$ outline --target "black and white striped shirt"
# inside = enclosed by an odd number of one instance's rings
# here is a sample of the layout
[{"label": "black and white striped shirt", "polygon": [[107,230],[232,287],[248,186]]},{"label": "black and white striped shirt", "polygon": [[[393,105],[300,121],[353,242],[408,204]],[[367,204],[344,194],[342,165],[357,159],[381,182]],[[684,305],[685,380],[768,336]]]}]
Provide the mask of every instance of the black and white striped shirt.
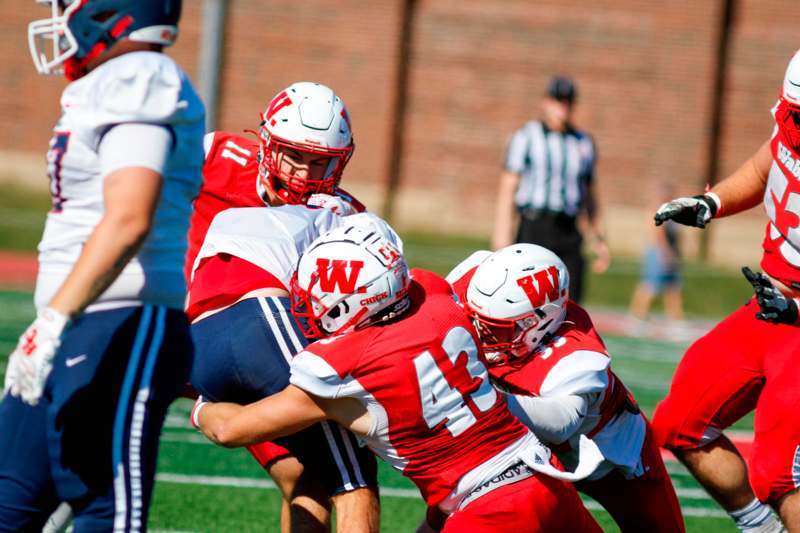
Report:
[{"label": "black and white striped shirt", "polygon": [[592,180],[596,153],[593,140],[588,134],[572,129],[561,132],[549,130],[541,121],[530,121],[515,133],[510,140],[506,156],[505,169],[520,176],[520,182],[515,195],[515,202],[519,210],[543,210],[562,213],[572,216],[576,216],[584,202],[588,185]]}]

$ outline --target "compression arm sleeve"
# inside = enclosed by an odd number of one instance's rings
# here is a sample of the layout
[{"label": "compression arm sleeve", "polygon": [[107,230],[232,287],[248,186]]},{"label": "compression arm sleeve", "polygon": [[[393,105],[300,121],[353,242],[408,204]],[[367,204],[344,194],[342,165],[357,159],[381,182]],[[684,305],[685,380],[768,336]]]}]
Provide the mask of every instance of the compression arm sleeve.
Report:
[{"label": "compression arm sleeve", "polygon": [[169,128],[160,125],[141,123],[123,123],[113,127],[104,135],[99,145],[98,152],[102,175],[107,176],[117,170],[132,167],[144,167],[163,175],[167,160],[172,148],[173,139]]},{"label": "compression arm sleeve", "polygon": [[569,439],[578,428],[587,412],[589,402],[585,394],[580,394],[545,397],[536,397],[508,394],[506,397],[508,405],[512,413],[524,423],[541,440],[549,444],[559,444]]}]

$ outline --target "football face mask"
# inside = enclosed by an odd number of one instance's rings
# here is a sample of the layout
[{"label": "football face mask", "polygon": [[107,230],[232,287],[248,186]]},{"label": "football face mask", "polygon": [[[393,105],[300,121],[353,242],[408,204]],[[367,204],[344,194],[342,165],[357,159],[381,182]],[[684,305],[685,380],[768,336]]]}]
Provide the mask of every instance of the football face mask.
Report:
[{"label": "football face mask", "polygon": [[28,42],[31,55],[36,70],[41,74],[59,74],[63,72],[62,66],[65,61],[77,53],[79,47],[76,39],[67,24],[68,19],[80,6],[81,2],[77,0],[60,1],[56,0],[37,0],[37,3],[50,7],[52,17],[31,22],[28,27]]},{"label": "football face mask", "polygon": [[781,98],[775,113],[776,124],[786,140],[794,151],[800,151],[800,106]]},{"label": "football face mask", "polygon": [[535,334],[536,330],[541,321],[533,312],[513,319],[496,319],[482,315],[470,309],[470,314],[479,335],[481,345],[483,349],[488,363],[492,365],[501,365],[516,359],[525,359],[532,353],[527,338]]},{"label": "football face mask", "polygon": [[285,140],[268,133],[262,122],[260,138],[261,142],[258,156],[259,162],[259,172],[267,187],[282,201],[287,204],[304,204],[312,194],[333,194],[341,179],[341,175],[352,153],[352,147],[334,149],[302,144]]}]

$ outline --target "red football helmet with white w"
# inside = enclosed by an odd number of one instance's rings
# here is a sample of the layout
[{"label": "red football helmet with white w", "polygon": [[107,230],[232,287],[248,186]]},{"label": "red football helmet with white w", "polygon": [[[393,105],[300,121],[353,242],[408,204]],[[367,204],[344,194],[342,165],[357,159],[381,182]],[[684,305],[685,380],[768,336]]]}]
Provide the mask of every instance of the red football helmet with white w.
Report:
[{"label": "red football helmet with white w", "polygon": [[[332,194],[341,179],[342,173],[354,150],[354,146],[349,116],[342,100],[328,86],[310,82],[297,82],[279,92],[271,101],[261,116],[262,120],[258,134],[260,142],[259,157],[259,171],[267,187],[284,202],[290,204],[303,204],[312,194],[321,193]],[[320,178],[300,177],[295,169],[281,164],[281,157],[289,150],[329,159]]]},{"label": "red football helmet with white w", "polygon": [[333,230],[315,240],[300,258],[291,285],[292,312],[306,337],[315,338],[346,333],[351,330],[394,317],[407,309],[409,304],[407,293],[410,282],[407,265],[401,253],[390,239],[379,231],[353,226],[344,226]]},{"label": "red football helmet with white w", "polygon": [[487,359],[492,364],[502,364],[512,358],[523,358],[531,354],[547,335],[556,331],[565,319],[569,285],[569,275],[565,265],[558,256],[545,248],[531,244],[515,244],[499,250],[488,256],[476,269],[468,285],[465,306],[475,322]]}]

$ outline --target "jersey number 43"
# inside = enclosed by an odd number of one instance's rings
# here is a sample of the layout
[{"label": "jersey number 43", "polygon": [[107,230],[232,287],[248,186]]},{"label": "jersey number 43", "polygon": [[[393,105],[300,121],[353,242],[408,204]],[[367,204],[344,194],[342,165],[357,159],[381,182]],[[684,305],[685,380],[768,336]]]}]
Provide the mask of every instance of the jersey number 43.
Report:
[{"label": "jersey number 43", "polygon": [[[465,328],[458,326],[449,330],[442,343],[442,348],[452,365],[451,368],[442,369],[429,350],[415,357],[414,362],[420,389],[422,412],[425,421],[431,429],[443,422],[450,433],[454,436],[461,434],[476,422],[476,417],[472,407],[466,401],[467,396],[478,411],[485,412],[493,406],[497,399],[497,394],[490,382],[487,369],[478,358],[478,349],[473,338]],[[466,395],[448,381],[446,374],[454,375],[460,372],[467,372],[474,382],[480,380],[479,387]],[[466,354],[466,360],[458,358],[462,354]]]}]

